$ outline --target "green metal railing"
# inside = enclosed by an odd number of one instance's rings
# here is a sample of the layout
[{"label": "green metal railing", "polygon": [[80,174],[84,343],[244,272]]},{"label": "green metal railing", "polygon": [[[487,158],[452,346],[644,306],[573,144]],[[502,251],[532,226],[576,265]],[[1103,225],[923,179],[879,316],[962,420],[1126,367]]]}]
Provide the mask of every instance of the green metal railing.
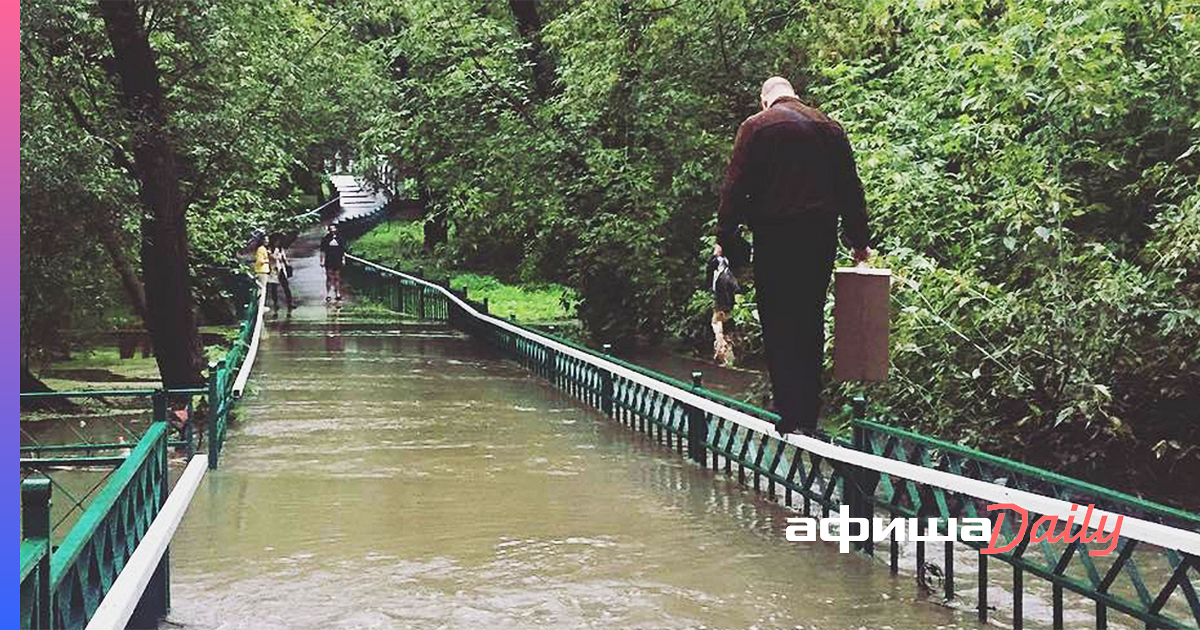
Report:
[{"label": "green metal railing", "polygon": [[[1094,626],[1107,628],[1110,608],[1155,628],[1200,628],[1200,607],[1195,586],[1200,580],[1200,562],[1197,557],[1200,517],[1004,459],[865,420],[865,401],[856,400],[853,440],[827,442],[775,433],[775,414],[702,388],[698,373],[689,384],[540,331],[489,315],[486,303],[475,302],[446,285],[350,256],[347,278],[363,294],[405,315],[443,320],[486,341],[569,394],[607,416],[706,467],[736,476],[739,482],[810,515],[816,509],[824,516],[846,504],[852,517],[870,518],[881,512],[896,517],[934,518],[944,530],[948,518],[959,516],[997,518],[985,505],[1005,502],[1010,489],[1040,506],[1061,507],[1075,501],[1126,516],[1128,521],[1111,562],[1102,567],[1087,554],[1087,545],[1040,543],[1031,552],[1027,545],[994,557],[1013,566],[1012,627],[1023,627],[1026,572],[1049,583],[1053,627],[1065,628],[1063,590],[1094,601]],[[926,542],[912,542],[917,582],[927,590],[936,569],[945,599],[960,599],[968,593],[956,590],[954,568],[963,553],[977,557],[977,609],[980,620],[988,617],[988,557],[965,543],[945,544],[942,568],[926,561]],[[902,544],[888,544],[891,569],[898,572]],[[1167,532],[1171,540],[1184,540],[1177,549],[1167,540],[1155,540],[1155,532]],[[875,545],[868,539],[855,546],[871,555]],[[1004,519],[1003,533],[1011,537],[1012,518]],[[1121,589],[1117,578],[1123,578],[1129,587]],[[1030,508],[1030,521],[1040,515]]]},{"label": "green metal railing", "polygon": [[[22,481],[21,622],[23,628],[81,628],[85,626],[146,532],[163,504],[169,491],[168,464],[168,424],[156,421],[117,467],[103,488],[57,547],[51,544],[49,508],[51,480],[46,477]],[[169,608],[168,560],[164,557],[139,607],[141,623],[153,625]]]},{"label": "green metal railing", "polygon": [[264,296],[258,294],[257,285],[252,291],[250,297],[244,308],[244,314],[239,326],[238,336],[229,351],[219,360],[209,364],[207,379],[208,409],[208,464],[210,469],[217,469],[219,462],[220,454],[223,447],[229,420],[234,400],[234,388],[237,375],[245,364],[254,342],[255,335],[261,326],[261,310]]},{"label": "green metal railing", "polygon": [[[1103,547],[1082,542],[1026,542],[992,557],[1012,566],[1013,618],[1018,621],[1022,615],[1024,574],[1028,573],[1052,583],[1051,605],[1054,628],[1064,627],[1064,591],[1070,591],[1094,601],[1096,627],[1106,628],[1109,608],[1116,610],[1155,628],[1194,628],[1200,624],[1200,601],[1194,588],[1200,567],[1195,556],[1124,536],[1118,539],[1113,561],[1102,567],[1087,551]],[[855,421],[856,440],[863,451],[1012,488],[1049,496],[1071,503],[1133,517],[1187,531],[1200,531],[1200,516],[989,454],[875,422]],[[936,518],[944,529],[950,518],[986,516],[986,502],[965,494],[928,487],[883,473],[866,480],[874,505],[896,517]],[[984,548],[984,542],[944,542],[941,582],[946,600],[956,596],[953,568],[955,545]],[[978,554],[976,606],[980,620],[988,618],[988,555]],[[1019,516],[1010,512],[1000,525],[1004,540],[1011,541],[1017,533],[1013,526]],[[925,583],[925,545],[916,542],[918,581]],[[891,571],[898,571],[898,544],[890,548]]]},{"label": "green metal railing", "polygon": [[349,257],[343,271],[343,278],[355,288],[357,295],[371,302],[382,305],[394,311],[421,319],[447,321],[450,315],[450,303],[438,289],[414,280],[382,273],[373,267],[364,264],[354,257]]},{"label": "green metal railing", "polygon": [[[23,628],[81,628],[86,625],[165,502],[169,490],[167,468],[169,447],[185,448],[190,461],[204,428],[197,419],[207,422],[208,466],[217,467],[234,401],[235,376],[246,365],[260,319],[261,297],[252,292],[241,322],[238,336],[227,354],[209,366],[207,387],[174,389],[125,389],[21,393],[22,399],[148,398],[151,402],[153,423],[134,442],[90,441],[76,431],[81,442],[66,444],[42,444],[23,432],[32,443],[21,446],[23,538],[21,548],[21,623]],[[153,626],[170,607],[169,556],[164,554],[134,613],[135,626]],[[54,482],[55,468],[107,469],[108,475],[81,499],[73,496],[64,485]],[[78,512],[78,519],[56,546],[50,514],[50,489],[53,485],[74,504],[58,524]],[[187,416],[174,439],[170,402],[186,404]]]}]

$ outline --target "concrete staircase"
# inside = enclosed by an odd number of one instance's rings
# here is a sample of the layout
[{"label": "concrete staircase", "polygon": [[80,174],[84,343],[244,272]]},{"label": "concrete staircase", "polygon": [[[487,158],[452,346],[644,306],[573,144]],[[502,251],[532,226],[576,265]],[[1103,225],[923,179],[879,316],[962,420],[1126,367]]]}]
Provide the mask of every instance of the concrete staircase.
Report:
[{"label": "concrete staircase", "polygon": [[339,194],[341,212],[333,217],[332,221],[340,226],[350,222],[359,222],[382,211],[388,200],[383,194],[374,192],[362,186],[361,182],[355,177],[351,175],[333,175],[329,178]]}]

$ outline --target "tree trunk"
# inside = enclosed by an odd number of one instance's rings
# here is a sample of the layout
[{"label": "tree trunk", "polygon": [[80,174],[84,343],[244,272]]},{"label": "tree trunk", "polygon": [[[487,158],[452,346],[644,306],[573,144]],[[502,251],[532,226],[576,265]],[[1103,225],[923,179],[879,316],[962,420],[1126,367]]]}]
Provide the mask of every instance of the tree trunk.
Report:
[{"label": "tree trunk", "polygon": [[188,266],[188,249],[185,212],[178,176],[178,158],[170,139],[170,130],[158,68],[134,0],[97,0],[114,53],[115,70],[120,79],[119,94],[127,118],[133,129],[132,138],[134,163],[139,182],[139,198],[143,206],[141,255],[146,298],[147,322],[163,384],[168,388],[201,385],[202,356]]},{"label": "tree trunk", "polygon": [[[119,278],[131,306],[148,330],[149,326],[149,316],[146,304],[145,290],[137,275],[133,265],[125,253],[110,216],[105,216],[94,222],[100,240]],[[102,208],[96,212],[105,212]]]},{"label": "tree trunk", "polygon": [[541,23],[536,0],[509,0],[509,5],[516,19],[518,32],[530,44],[526,50],[526,55],[532,65],[536,93],[541,101],[550,95],[553,88],[554,76],[554,70],[547,57],[540,37]]},{"label": "tree trunk", "polygon": [[[65,398],[21,398],[20,403],[20,411],[48,411],[60,413],[75,413],[79,411],[78,405]],[[23,360],[21,368],[20,392],[24,393],[31,392],[50,392],[55,391],[31,373],[27,364]]]},{"label": "tree trunk", "polygon": [[426,253],[432,253],[438,245],[447,242],[449,227],[445,211],[433,211],[429,191],[423,183],[418,183],[419,192],[418,203],[424,216],[423,229],[424,242],[422,247]]},{"label": "tree trunk", "polygon": [[307,164],[294,166],[292,170],[292,178],[300,189],[306,193],[312,195],[317,198],[318,202],[321,200],[321,192],[319,184],[313,172],[309,168]]},{"label": "tree trunk", "polygon": [[449,224],[445,211],[435,212],[433,208],[432,191],[427,184],[428,180],[423,166],[410,166],[409,173],[414,177],[417,196],[416,201],[417,211],[422,219],[423,237],[423,249],[425,253],[432,253],[437,245],[445,243],[448,238]]}]

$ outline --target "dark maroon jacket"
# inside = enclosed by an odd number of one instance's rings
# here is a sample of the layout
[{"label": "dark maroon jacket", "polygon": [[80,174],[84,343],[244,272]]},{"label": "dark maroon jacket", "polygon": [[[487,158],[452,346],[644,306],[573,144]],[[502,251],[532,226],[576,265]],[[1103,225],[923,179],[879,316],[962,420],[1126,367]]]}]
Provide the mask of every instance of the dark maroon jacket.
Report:
[{"label": "dark maroon jacket", "polygon": [[818,110],[804,105],[797,98],[784,96],[776,100],[770,108],[748,118],[739,128],[721,194],[717,227],[718,242],[730,240],[742,223],[757,231],[802,217],[831,219],[840,215],[843,230],[851,246],[858,248],[868,247],[870,238],[863,191],[848,139],[840,124]]}]

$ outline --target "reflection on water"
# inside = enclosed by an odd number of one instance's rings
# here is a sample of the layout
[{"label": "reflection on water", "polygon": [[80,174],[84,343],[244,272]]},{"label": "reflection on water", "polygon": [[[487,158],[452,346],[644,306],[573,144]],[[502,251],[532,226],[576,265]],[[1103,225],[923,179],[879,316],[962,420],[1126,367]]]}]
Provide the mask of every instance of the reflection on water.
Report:
[{"label": "reflection on water", "polygon": [[339,335],[317,323],[290,322],[266,335],[253,382],[223,454],[221,469],[204,481],[172,545],[173,608],[168,627],[207,628],[527,628],[531,627],[898,628],[974,627],[974,615],[915,600],[910,578],[894,578],[876,563],[823,544],[786,543],[782,535],[788,511],[630,435],[469,340],[442,330],[418,327],[342,330]]}]

